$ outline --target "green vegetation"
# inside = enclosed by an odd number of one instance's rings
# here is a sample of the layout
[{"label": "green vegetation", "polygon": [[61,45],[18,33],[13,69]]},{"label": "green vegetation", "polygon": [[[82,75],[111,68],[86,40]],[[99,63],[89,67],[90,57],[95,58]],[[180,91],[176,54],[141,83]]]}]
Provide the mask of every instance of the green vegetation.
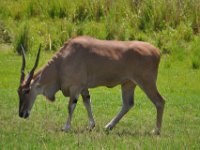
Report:
[{"label": "green vegetation", "polygon": [[27,51],[34,51],[39,44],[42,43],[44,50],[57,50],[66,41],[70,38],[80,35],[89,35],[100,39],[133,40],[138,40],[147,41],[159,47],[164,54],[171,54],[177,57],[176,59],[184,59],[183,56],[187,56],[191,57],[191,66],[195,69],[199,69],[200,59],[194,58],[193,55],[196,55],[194,49],[198,49],[198,42],[194,41],[199,41],[200,25],[200,0],[150,0],[146,1],[132,0],[119,0],[116,2],[112,0],[98,0],[94,1],[88,0],[77,0],[73,2],[70,0],[53,0],[49,1],[45,0],[19,0],[15,1],[7,0],[8,1],[1,0],[0,5],[0,42],[8,43],[12,43],[14,51],[20,53],[20,45],[22,43]]},{"label": "green vegetation", "polygon": [[[200,99],[200,12],[200,0],[150,0],[146,1],[140,0],[78,0],[74,1],[68,0],[0,0],[0,149],[109,149],[200,149],[200,135]],[[19,83],[20,69],[21,65],[20,48],[20,44],[23,44],[27,52],[28,69],[32,68],[35,58],[35,54],[39,44],[42,43],[43,49],[40,62],[40,66],[46,63],[56,50],[67,40],[78,35],[89,35],[100,39],[133,40],[140,40],[149,42],[160,48],[162,52],[162,57],[158,79],[158,87],[162,94],[166,100],[166,106],[164,116],[162,136],[153,136],[148,133],[155,126],[155,108],[141,90],[137,87],[135,98],[135,106],[108,135],[103,129],[104,125],[109,122],[120,109],[121,105],[120,86],[113,89],[101,88],[92,89],[91,92],[93,111],[97,124],[93,132],[87,132],[86,127],[88,123],[86,111],[80,99],[74,114],[73,125],[73,129],[68,133],[64,133],[60,132],[60,128],[64,125],[67,117],[67,102],[61,92],[56,95],[57,100],[54,104],[46,101],[44,97],[39,96],[31,113],[30,119],[26,120],[18,118],[18,98],[16,90]]]}]

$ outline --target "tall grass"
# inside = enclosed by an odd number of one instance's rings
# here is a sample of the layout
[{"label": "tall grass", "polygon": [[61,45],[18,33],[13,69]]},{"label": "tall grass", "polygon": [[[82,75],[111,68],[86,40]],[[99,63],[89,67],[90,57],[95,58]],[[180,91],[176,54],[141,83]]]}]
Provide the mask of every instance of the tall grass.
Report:
[{"label": "tall grass", "polygon": [[12,41],[12,39],[9,29],[6,27],[5,26],[1,20],[0,23],[0,43],[11,43]]},{"label": "tall grass", "polygon": [[19,55],[20,53],[21,55],[21,45],[24,47],[25,51],[30,51],[31,45],[31,39],[29,26],[28,24],[24,24],[23,26],[18,33],[15,38],[16,38],[15,41],[14,45],[15,49]]},{"label": "tall grass", "polygon": [[193,70],[194,69],[199,69],[200,67],[200,38],[199,37],[195,39],[191,46],[191,51],[193,52],[192,55],[191,62]]},{"label": "tall grass", "polygon": [[140,30],[162,30],[168,26],[175,28],[182,22],[186,23],[186,24],[190,23],[191,27],[195,34],[199,33],[200,23],[200,16],[199,12],[200,8],[200,0],[182,0],[184,1],[176,0],[150,0],[146,1],[130,0],[121,0],[117,1],[109,0],[99,0],[95,1],[85,0],[79,0],[72,2],[69,0],[53,0],[49,1],[45,0],[34,0],[4,1],[0,0],[2,1],[0,6],[2,9],[0,12],[0,17],[8,16],[14,19],[19,20],[26,19],[31,17],[44,18],[65,18],[74,22],[84,22],[88,20],[99,21],[103,20],[112,14],[115,19],[113,21],[124,19],[124,21],[130,23],[133,21],[137,24],[137,28]]},{"label": "tall grass", "polygon": [[[26,41],[31,41],[36,44],[29,44],[29,49],[35,49],[34,46],[41,42],[46,50],[56,50],[67,40],[72,37],[85,34],[102,39],[114,40],[140,40],[152,43],[160,48],[164,54],[176,55],[182,60],[182,55],[191,47],[187,45],[194,42],[192,40],[200,35],[200,0],[150,0],[146,1],[134,0],[120,0],[116,1],[112,0],[98,0],[94,1],[88,0],[77,0],[72,2],[71,0],[53,0],[49,1],[45,0],[23,0],[13,1],[9,0],[5,1],[1,0],[0,5],[0,18],[14,38],[13,43],[15,43],[15,50],[19,51],[18,46],[21,42],[26,43]],[[28,22],[27,31],[24,30],[24,22]],[[27,37],[24,33],[32,35]]]}]

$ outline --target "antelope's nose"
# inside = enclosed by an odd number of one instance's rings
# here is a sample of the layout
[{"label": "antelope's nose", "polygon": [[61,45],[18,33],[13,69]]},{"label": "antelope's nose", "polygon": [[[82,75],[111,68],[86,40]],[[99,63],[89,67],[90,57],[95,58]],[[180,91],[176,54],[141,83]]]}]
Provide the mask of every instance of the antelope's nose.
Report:
[{"label": "antelope's nose", "polygon": [[20,112],[19,115],[21,118],[28,118],[29,117],[29,113],[26,111],[22,112]]}]

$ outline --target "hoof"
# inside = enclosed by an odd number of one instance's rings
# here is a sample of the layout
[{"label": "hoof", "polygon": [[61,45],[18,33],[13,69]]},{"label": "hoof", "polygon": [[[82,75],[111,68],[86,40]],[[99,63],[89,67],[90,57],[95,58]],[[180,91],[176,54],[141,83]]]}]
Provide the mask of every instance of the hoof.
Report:
[{"label": "hoof", "polygon": [[113,129],[113,126],[109,124],[108,124],[104,127],[106,131],[109,131]]},{"label": "hoof", "polygon": [[93,128],[94,130],[95,124],[92,125],[89,125],[87,128],[88,131],[92,131]]},{"label": "hoof", "polygon": [[156,129],[153,129],[151,132],[152,135],[160,135],[160,130]]},{"label": "hoof", "polygon": [[65,127],[61,128],[62,133],[63,132],[67,132],[70,131],[70,127]]}]

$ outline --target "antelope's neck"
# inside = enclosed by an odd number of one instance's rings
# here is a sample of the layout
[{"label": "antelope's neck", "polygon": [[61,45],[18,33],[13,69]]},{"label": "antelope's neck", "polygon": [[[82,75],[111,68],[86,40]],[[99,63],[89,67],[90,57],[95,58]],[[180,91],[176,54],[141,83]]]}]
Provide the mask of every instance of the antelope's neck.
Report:
[{"label": "antelope's neck", "polygon": [[54,56],[45,66],[36,73],[33,80],[35,80],[35,82],[38,86],[39,92],[40,90],[39,94],[43,94],[48,99],[51,101],[54,101],[55,99],[55,95],[58,90],[60,90],[59,77],[58,75],[59,73],[58,67],[59,63],[59,58]]}]

